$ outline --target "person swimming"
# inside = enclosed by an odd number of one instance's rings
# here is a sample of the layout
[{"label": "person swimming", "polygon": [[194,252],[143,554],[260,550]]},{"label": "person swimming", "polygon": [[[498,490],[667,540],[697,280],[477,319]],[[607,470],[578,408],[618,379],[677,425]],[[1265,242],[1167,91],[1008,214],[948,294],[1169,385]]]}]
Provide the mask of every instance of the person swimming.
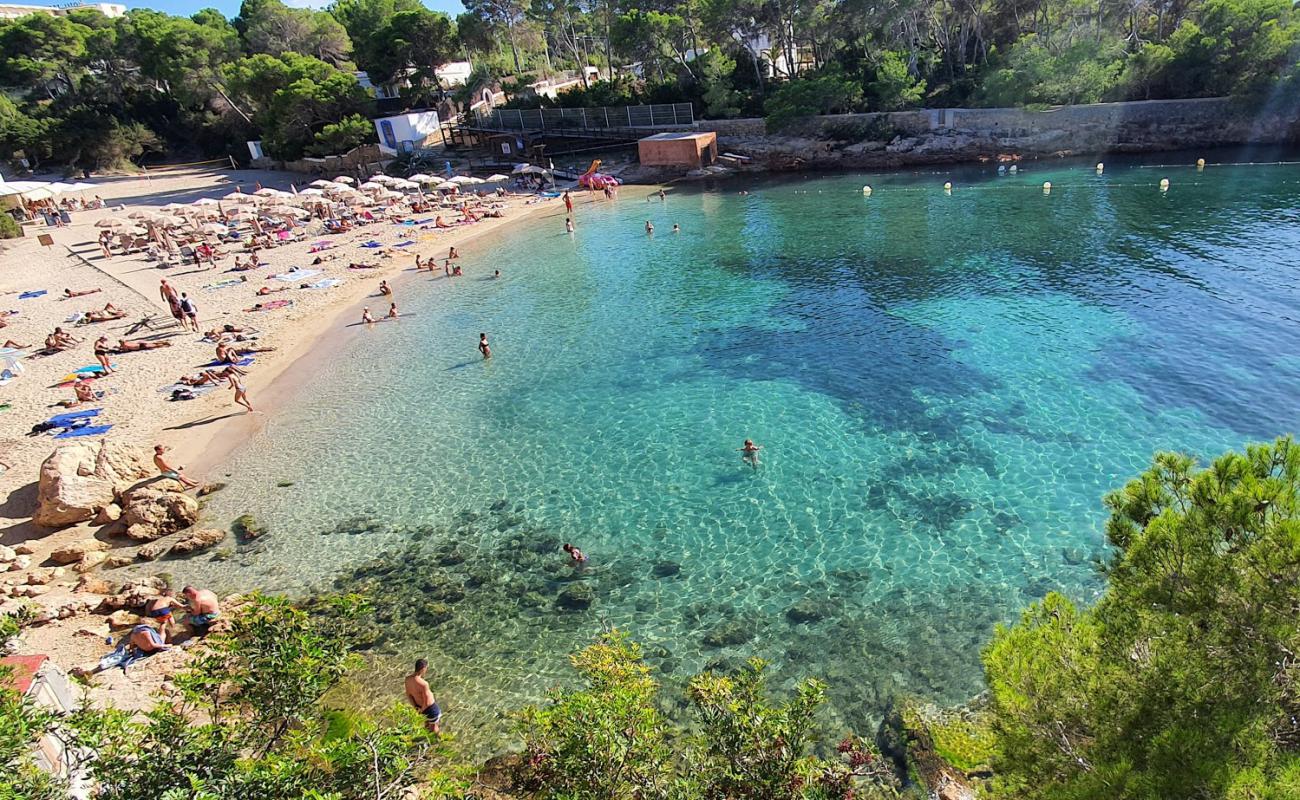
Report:
[{"label": "person swimming", "polygon": [[653,234],[654,230],[654,227],[651,221],[647,220],[645,224],[645,232],[648,234]]},{"label": "person swimming", "polygon": [[581,550],[569,543],[565,543],[562,548],[569,556],[574,565],[580,565],[586,562],[587,558]]},{"label": "person swimming", "polygon": [[674,224],[672,229],[672,233],[676,234],[680,233],[680,225],[678,224]]},{"label": "person swimming", "polygon": [[759,452],[762,448],[753,443],[751,439],[746,439],[742,447],[737,450],[742,453],[742,460],[756,470],[759,465]]}]

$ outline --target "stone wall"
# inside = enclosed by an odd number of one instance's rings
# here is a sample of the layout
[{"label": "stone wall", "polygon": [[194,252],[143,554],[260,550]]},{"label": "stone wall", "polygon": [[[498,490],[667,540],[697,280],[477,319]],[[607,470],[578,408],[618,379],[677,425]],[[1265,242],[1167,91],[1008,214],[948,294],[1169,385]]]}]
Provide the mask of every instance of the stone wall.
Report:
[{"label": "stone wall", "polygon": [[1263,107],[1228,98],[1210,98],[1066,106],[1037,110],[1007,108],[991,109],[936,109],[904,112],[824,116],[808,120],[779,135],[767,135],[763,119],[701,120],[695,129],[717,131],[720,150],[754,156],[756,169],[888,167],[969,161],[1008,154],[1030,157],[1099,154],[1109,152],[1145,152],[1256,143],[1300,143],[1300,98],[1287,98]]}]

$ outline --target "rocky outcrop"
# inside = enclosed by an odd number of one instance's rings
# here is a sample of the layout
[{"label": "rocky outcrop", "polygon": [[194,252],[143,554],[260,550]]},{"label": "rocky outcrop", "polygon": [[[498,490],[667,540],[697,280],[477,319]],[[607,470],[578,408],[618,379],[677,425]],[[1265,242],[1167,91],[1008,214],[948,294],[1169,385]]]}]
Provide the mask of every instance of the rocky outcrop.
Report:
[{"label": "rocky outcrop", "polygon": [[149,542],[193,525],[198,520],[199,506],[197,500],[180,491],[171,491],[152,485],[133,488],[121,496],[123,511],[122,519],[126,524],[126,536],[136,541]]},{"label": "rocky outcrop", "polygon": [[79,442],[61,445],[42,463],[39,474],[37,508],[32,520],[37,524],[48,527],[61,527],[93,519],[98,511],[112,503],[117,492],[131,483],[148,475],[152,472],[136,452],[120,444],[106,441],[96,442]]},{"label": "rocky outcrop", "polygon": [[172,547],[172,554],[188,554],[198,552],[214,546],[224,540],[227,535],[226,531],[218,529],[201,529],[191,533],[183,538]]},{"label": "rocky outcrop", "polygon": [[882,721],[875,742],[883,754],[894,762],[896,772],[918,783],[926,796],[938,800],[975,800],[976,793],[967,775],[943,759],[936,750],[934,740],[926,723],[917,712],[916,707],[905,700],[891,705]]},{"label": "rocky outcrop", "polygon": [[101,553],[109,549],[108,543],[94,539],[89,539],[60,547],[51,552],[50,560],[57,564],[64,565],[74,564],[80,562],[90,553]]}]

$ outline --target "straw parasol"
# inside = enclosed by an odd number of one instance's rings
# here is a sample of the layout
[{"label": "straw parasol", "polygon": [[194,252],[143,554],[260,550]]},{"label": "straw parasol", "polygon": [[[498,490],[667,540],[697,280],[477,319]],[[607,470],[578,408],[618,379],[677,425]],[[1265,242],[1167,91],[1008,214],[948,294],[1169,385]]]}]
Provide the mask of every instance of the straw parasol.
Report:
[{"label": "straw parasol", "polygon": [[413,181],[419,183],[435,183],[442,182],[440,178],[430,175],[421,173],[417,173],[408,177],[407,180]]},{"label": "straw parasol", "polygon": [[104,218],[94,223],[95,227],[104,228],[112,228],[123,227],[127,224],[123,220],[115,218]]},{"label": "straw parasol", "polygon": [[456,191],[460,188],[459,184],[448,181],[438,184],[435,188],[441,191]]}]

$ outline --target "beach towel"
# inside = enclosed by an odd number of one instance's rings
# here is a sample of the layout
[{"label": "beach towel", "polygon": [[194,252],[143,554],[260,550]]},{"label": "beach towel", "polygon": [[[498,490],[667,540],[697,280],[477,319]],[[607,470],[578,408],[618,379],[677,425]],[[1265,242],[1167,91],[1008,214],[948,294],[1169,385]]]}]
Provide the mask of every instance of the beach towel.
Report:
[{"label": "beach towel", "polygon": [[199,386],[192,386],[181,383],[177,383],[161,387],[157,390],[159,393],[170,394],[178,390],[186,390],[197,396],[211,391],[217,388],[217,384],[206,384]]},{"label": "beach towel", "polygon": [[402,248],[414,245],[416,243],[412,241],[406,241],[395,245],[395,247]]},{"label": "beach towel", "polygon": [[65,324],[80,324],[85,319],[86,315],[84,312],[75,312],[65,319]]},{"label": "beach towel", "polygon": [[47,294],[47,290],[35,290],[33,291],[23,292],[18,297],[18,299],[33,299]]},{"label": "beach towel", "polygon": [[322,274],[323,270],[315,269],[299,269],[295,271],[268,276],[276,280],[284,282],[295,282],[301,279],[311,277],[317,275]]},{"label": "beach towel", "polygon": [[99,415],[102,409],[90,409],[76,412],[70,412],[54,416],[46,422],[53,427],[65,427],[78,420],[91,418]]},{"label": "beach towel", "polygon": [[255,309],[257,311],[261,311],[274,310],[292,305],[292,300],[274,300],[261,304],[261,308]]},{"label": "beach towel", "polygon": [[231,287],[245,283],[247,282],[239,279],[228,279],[212,284],[205,285],[201,288],[205,290],[212,290]]},{"label": "beach towel", "polygon": [[378,248],[383,246],[382,243],[372,240],[370,240],[358,246],[365,248]]},{"label": "beach towel", "polygon": [[67,430],[54,436],[57,439],[62,439],[87,436],[94,436],[106,433],[114,426],[110,425],[94,426],[86,426]]},{"label": "beach towel", "polygon": [[333,278],[326,278],[309,285],[308,288],[313,289],[324,289],[333,288],[341,285],[345,282],[341,279]]},{"label": "beach towel", "polygon": [[[225,362],[213,359],[214,360],[200,366],[203,368],[207,368],[223,366],[228,366],[231,362]],[[247,366],[252,364],[256,360],[250,356],[245,356],[233,364],[236,366]]]},{"label": "beach towel", "polygon": [[[59,384],[68,383],[84,378],[95,377],[106,373],[106,371],[101,365],[91,365],[76,369],[61,378],[58,382]],[[111,365],[116,368],[116,362]]]}]

